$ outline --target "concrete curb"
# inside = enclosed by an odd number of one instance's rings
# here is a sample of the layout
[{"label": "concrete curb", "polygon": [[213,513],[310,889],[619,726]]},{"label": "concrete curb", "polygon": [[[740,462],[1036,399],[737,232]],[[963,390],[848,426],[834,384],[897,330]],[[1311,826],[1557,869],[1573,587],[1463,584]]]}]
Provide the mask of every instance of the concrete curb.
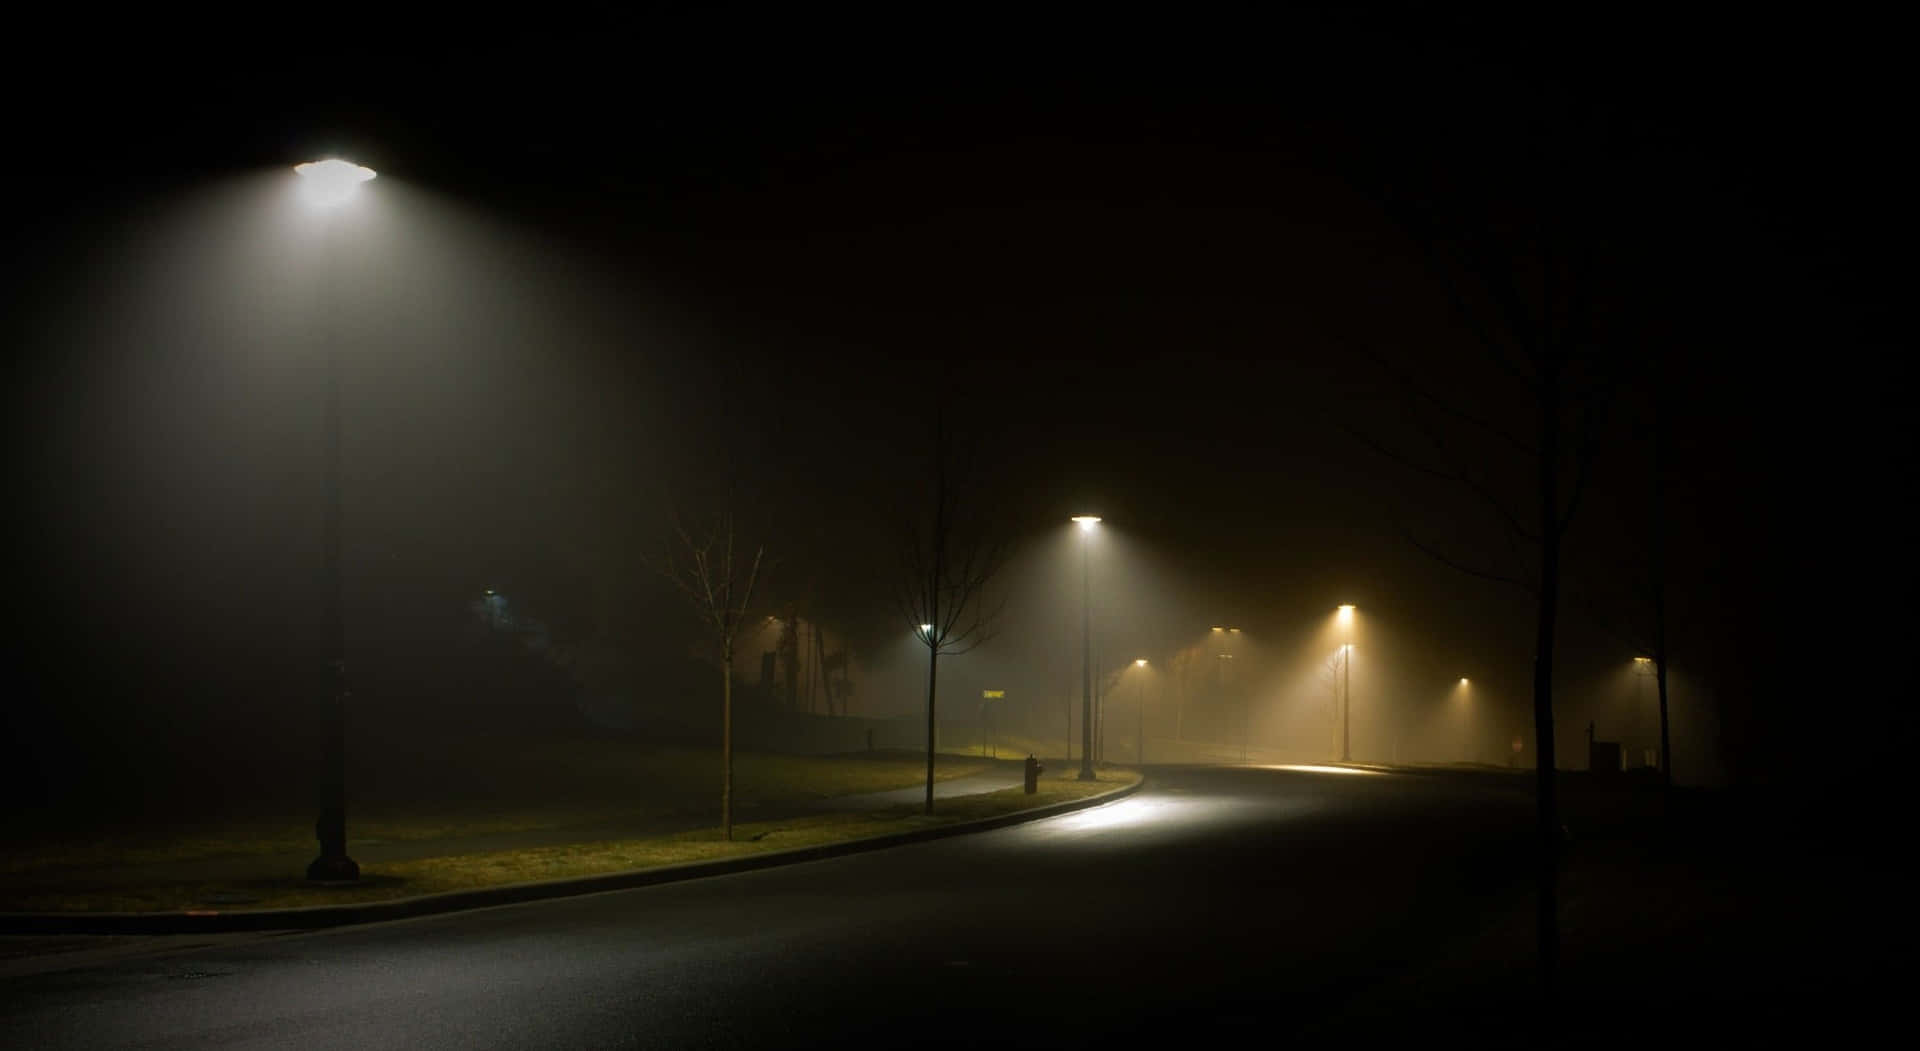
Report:
[{"label": "concrete curb", "polygon": [[976,820],[709,862],[693,862],[569,879],[537,881],[427,895],[371,903],[232,912],[207,911],[138,913],[0,913],[0,933],[15,935],[94,934],[148,935],[321,929],[627,889],[749,871],[835,857],[1011,826],[1109,803],[1128,796],[1147,784],[1144,775],[1139,782],[1093,796]]}]

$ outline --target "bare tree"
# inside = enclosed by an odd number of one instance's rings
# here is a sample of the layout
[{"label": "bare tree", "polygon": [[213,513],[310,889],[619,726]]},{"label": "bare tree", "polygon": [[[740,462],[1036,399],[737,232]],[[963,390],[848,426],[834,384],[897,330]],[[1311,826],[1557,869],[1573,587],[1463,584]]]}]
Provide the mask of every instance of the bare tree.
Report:
[{"label": "bare tree", "polygon": [[937,415],[934,429],[926,512],[901,528],[900,566],[895,584],[895,605],[919,641],[929,649],[925,812],[932,814],[935,767],[937,673],[940,656],[963,654],[992,638],[1005,599],[993,600],[987,595],[988,583],[1005,563],[1006,545],[979,505],[977,465],[973,447],[956,442],[945,428],[943,415]]},{"label": "bare tree", "polygon": [[764,546],[754,546],[750,558],[737,536],[735,517],[730,510],[715,515],[705,528],[697,531],[678,521],[675,526],[677,543],[662,567],[662,572],[685,594],[717,646],[722,680],[722,771],[721,816],[724,839],[732,840],[732,665],[735,640],[744,621],[764,562]]},{"label": "bare tree", "polygon": [[1403,521],[1401,531],[1413,545],[1438,561],[1466,574],[1521,587],[1533,598],[1535,608],[1532,705],[1536,749],[1538,958],[1544,996],[1553,996],[1558,957],[1557,878],[1563,828],[1557,804],[1553,685],[1555,643],[1563,595],[1563,542],[1588,490],[1618,385],[1618,370],[1594,311],[1602,228],[1577,180],[1585,177],[1568,140],[1549,135],[1533,141],[1521,177],[1529,182],[1483,208],[1446,216],[1427,197],[1398,203],[1397,216],[1419,241],[1457,327],[1471,339],[1484,367],[1471,382],[1419,374],[1379,353],[1361,350],[1393,393],[1397,416],[1416,436],[1394,444],[1348,426],[1371,450],[1469,497],[1489,514],[1499,541],[1494,554],[1465,558],[1454,545],[1425,539]]}]

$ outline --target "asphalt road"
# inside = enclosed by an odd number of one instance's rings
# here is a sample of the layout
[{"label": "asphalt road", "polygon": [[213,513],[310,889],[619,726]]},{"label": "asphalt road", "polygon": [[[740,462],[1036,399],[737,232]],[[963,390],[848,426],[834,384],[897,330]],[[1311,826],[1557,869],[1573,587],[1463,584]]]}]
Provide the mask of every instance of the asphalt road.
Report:
[{"label": "asphalt road", "polygon": [[1252,768],[1163,769],[1134,797],[1099,808],[988,833],[688,883],[308,934],[258,937],[7,979],[0,987],[0,1046],[12,1048],[192,1047],[417,1048],[515,1047],[1020,1046],[1130,1045],[1151,1031],[1192,1039],[1279,1038],[1313,1026],[1405,968],[1425,964],[1522,892],[1531,800],[1488,777],[1307,772]]}]

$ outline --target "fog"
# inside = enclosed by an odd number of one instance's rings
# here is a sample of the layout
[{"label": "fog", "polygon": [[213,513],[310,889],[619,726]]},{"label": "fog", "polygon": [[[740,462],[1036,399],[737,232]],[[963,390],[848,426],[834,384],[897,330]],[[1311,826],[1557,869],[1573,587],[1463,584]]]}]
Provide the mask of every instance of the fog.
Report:
[{"label": "fog", "polygon": [[[272,169],[47,218],[47,256],[24,287],[13,414],[32,690],[12,714],[15,737],[36,741],[26,798],[62,797],[131,771],[160,787],[180,772],[246,787],[310,760],[322,513],[321,394],[328,346],[342,364],[346,614],[355,754],[432,748],[438,735],[542,728],[645,742],[711,738],[718,718],[713,647],[687,603],[659,577],[674,526],[729,508],[769,560],[733,664],[751,748],[817,751],[919,747],[928,654],[894,604],[899,520],[926,500],[930,421],[940,413],[979,448],[983,482],[974,497],[1011,553],[986,598],[1004,607],[980,645],[942,661],[937,693],[943,748],[1065,754],[1078,749],[1084,673],[1090,673],[1108,760],[1320,762],[1341,758],[1343,718],[1352,760],[1531,766],[1532,601],[1527,588],[1475,579],[1408,540],[1480,558],[1504,545],[1469,499],[1380,457],[1367,442],[1407,423],[1349,350],[1356,338],[1433,331],[1427,373],[1444,397],[1489,391],[1431,292],[1397,294],[1391,314],[1372,310],[1384,281],[1419,285],[1379,213],[1311,173],[1284,206],[1221,212],[1196,235],[1186,204],[997,203],[840,231],[831,240],[701,233],[694,222],[597,240],[386,172],[337,213],[300,207],[289,171]],[[1728,771],[1714,675],[1728,671],[1710,517],[1684,493],[1675,512],[1673,748],[1683,782],[1718,784]],[[1581,601],[1562,618],[1556,750],[1564,766],[1585,766],[1588,723],[1636,768],[1656,745],[1646,681],[1632,677],[1636,612]],[[1626,426],[1568,545],[1576,589],[1635,572],[1644,513],[1637,432]],[[1237,284],[1197,278],[1187,259],[1230,236],[1288,245],[1289,295],[1271,302]],[[967,267],[909,281],[890,260],[907,248]],[[972,269],[1039,214],[1038,250]],[[1090,657],[1083,668],[1081,557],[1089,559]],[[1089,309],[1114,314],[1096,340],[1074,330]],[[1209,347],[1186,342],[1194,316],[1214,318]],[[1084,535],[1067,520],[1084,512],[1106,519]],[[1333,619],[1343,603],[1358,607],[1350,632]],[[1489,467],[1485,484],[1525,485]]]}]

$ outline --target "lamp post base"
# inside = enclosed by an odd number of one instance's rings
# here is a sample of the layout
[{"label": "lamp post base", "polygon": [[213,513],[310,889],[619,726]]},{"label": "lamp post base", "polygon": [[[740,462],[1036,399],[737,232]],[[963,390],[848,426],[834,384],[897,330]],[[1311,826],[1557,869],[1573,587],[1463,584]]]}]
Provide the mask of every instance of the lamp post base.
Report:
[{"label": "lamp post base", "polygon": [[1089,768],[1083,768],[1077,776],[1077,780],[1082,781],[1094,781],[1097,779],[1094,771]]},{"label": "lamp post base", "polygon": [[314,882],[333,883],[346,883],[358,881],[360,875],[360,869],[357,863],[344,854],[332,855],[323,854],[310,863],[306,876],[307,880]]}]

